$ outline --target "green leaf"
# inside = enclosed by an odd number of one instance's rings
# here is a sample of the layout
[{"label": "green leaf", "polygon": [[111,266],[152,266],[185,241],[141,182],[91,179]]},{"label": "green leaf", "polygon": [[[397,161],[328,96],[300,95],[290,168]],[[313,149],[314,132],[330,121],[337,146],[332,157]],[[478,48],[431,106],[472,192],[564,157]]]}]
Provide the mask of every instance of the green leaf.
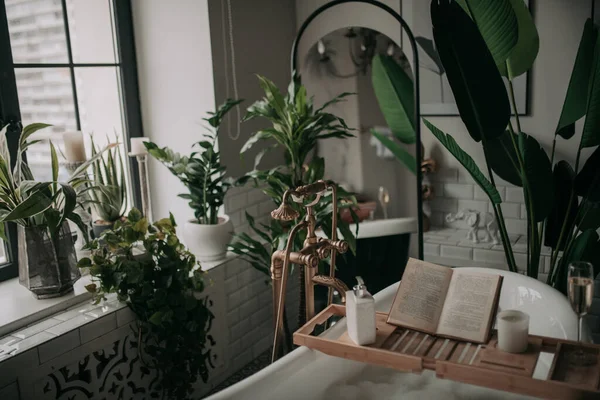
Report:
[{"label": "green leaf", "polygon": [[57,155],[56,150],[52,142],[53,141],[49,141],[51,157],[51,161],[52,181],[53,193],[57,193],[57,185],[59,169],[58,159]]},{"label": "green leaf", "polygon": [[471,137],[478,142],[484,137],[489,140],[501,135],[507,127],[511,113],[510,106],[504,83],[492,56],[480,32],[475,24],[457,3],[445,0],[431,2],[431,14],[434,38],[439,55],[446,70],[447,77],[453,92],[460,115]]},{"label": "green leaf", "polygon": [[243,146],[240,151],[240,155],[248,151],[253,145],[262,140],[270,139],[273,135],[274,131],[273,129],[265,129],[257,132],[249,138]]},{"label": "green leaf", "polygon": [[413,84],[412,80],[404,70],[393,58],[388,56],[377,55],[373,58],[372,67],[372,84],[379,105],[388,126],[397,138],[403,143],[410,144],[415,142],[414,121],[414,99]]},{"label": "green leaf", "polygon": [[373,129],[371,129],[371,133],[388,149],[393,153],[395,157],[407,167],[412,173],[416,175],[417,170],[415,157],[411,154],[399,144],[394,141],[384,134],[377,132]]},{"label": "green leaf", "polygon": [[517,152],[514,144],[517,144],[517,138],[514,134],[511,141],[511,132],[505,131],[502,135],[498,137],[485,142],[484,145],[485,156],[488,164],[499,177],[512,184],[520,187],[523,186]]},{"label": "green leaf", "polygon": [[52,205],[53,199],[49,197],[40,191],[38,191],[31,194],[29,197],[19,204],[3,218],[3,221],[13,221],[32,217],[43,212]]},{"label": "green leaf", "polygon": [[[561,160],[555,165],[553,173],[554,189],[554,201],[552,210],[547,219],[546,226],[545,240],[544,244],[555,249],[564,250],[566,243],[567,233],[571,232],[577,213],[577,199],[574,193],[574,188],[575,172],[567,161]],[[563,229],[563,225],[565,226],[563,236],[559,244],[559,238]]]},{"label": "green leaf", "polygon": [[538,32],[530,12],[523,0],[509,0],[517,19],[518,29],[518,39],[509,56],[505,63],[499,66],[501,75],[506,76],[511,80],[531,69],[539,51],[539,39]]},{"label": "green leaf", "polygon": [[423,119],[425,125],[447,150],[459,161],[480,187],[489,197],[493,204],[501,204],[501,197],[495,186],[485,177],[474,161],[467,153],[463,151],[453,138],[452,136],[443,132],[433,125],[427,119]]},{"label": "green leaf", "polygon": [[548,216],[552,209],[554,197],[554,188],[552,166],[547,154],[539,144],[536,139],[531,136],[522,133],[524,140],[524,147],[522,153],[524,164],[524,172],[526,176],[534,212],[534,221],[538,222],[542,221]]},{"label": "green leaf", "polygon": [[53,125],[42,123],[33,123],[24,127],[21,133],[20,140],[20,147],[22,148],[24,147],[27,140],[31,135],[39,130],[52,126]]},{"label": "green leaf", "polygon": [[148,322],[154,325],[160,325],[162,322],[164,314],[164,312],[160,311],[156,311],[148,320]]},{"label": "green leaf", "polygon": [[590,76],[590,82],[585,121],[583,129],[580,147],[583,148],[591,147],[600,145],[600,29],[596,29],[596,40],[594,52],[594,60]]},{"label": "green leaf", "polygon": [[598,147],[589,157],[583,167],[579,172],[575,180],[575,191],[578,196],[586,197],[590,200],[596,202],[600,201],[600,147]]},{"label": "green leaf", "polygon": [[596,29],[591,19],[588,19],[585,24],[570,79],[561,113],[556,131],[556,134],[566,139],[570,139],[575,133],[575,122],[585,115],[587,107],[590,76],[594,59],[594,48],[597,40]]},{"label": "green leaf", "polygon": [[590,202],[585,202],[586,205],[582,204],[583,209],[582,210],[581,215],[577,222],[577,227],[582,231],[589,229],[596,230],[600,227],[600,203]]},{"label": "green leaf", "polygon": [[437,66],[439,75],[444,75],[445,71],[444,67],[435,48],[433,40],[421,36],[417,36],[415,39],[417,43],[425,52],[429,57],[435,64]]},{"label": "green leaf", "polygon": [[519,30],[518,20],[510,0],[457,0],[457,2],[473,19],[490,52],[493,57],[495,64],[499,67],[504,66],[506,61],[518,42]]}]

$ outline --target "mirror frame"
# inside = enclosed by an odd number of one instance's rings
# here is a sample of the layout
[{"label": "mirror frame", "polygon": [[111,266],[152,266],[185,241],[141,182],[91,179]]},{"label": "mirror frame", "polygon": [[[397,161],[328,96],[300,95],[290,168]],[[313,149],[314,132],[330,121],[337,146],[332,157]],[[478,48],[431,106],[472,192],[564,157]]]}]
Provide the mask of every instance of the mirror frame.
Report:
[{"label": "mirror frame", "polygon": [[420,166],[422,162],[421,140],[420,102],[419,93],[419,63],[417,46],[412,32],[405,20],[394,10],[390,7],[376,0],[334,0],[319,7],[308,16],[301,26],[296,36],[292,45],[291,56],[291,69],[292,76],[296,74],[300,77],[297,67],[298,46],[300,41],[309,25],[318,15],[331,8],[342,4],[355,3],[362,3],[374,6],[388,13],[399,23],[406,34],[412,49],[413,86],[414,96],[415,141],[416,151],[415,157],[417,165],[416,171],[417,183],[417,201],[418,205],[417,216],[418,230],[417,234],[418,240],[418,258],[423,260],[423,225],[422,194],[422,174]]}]

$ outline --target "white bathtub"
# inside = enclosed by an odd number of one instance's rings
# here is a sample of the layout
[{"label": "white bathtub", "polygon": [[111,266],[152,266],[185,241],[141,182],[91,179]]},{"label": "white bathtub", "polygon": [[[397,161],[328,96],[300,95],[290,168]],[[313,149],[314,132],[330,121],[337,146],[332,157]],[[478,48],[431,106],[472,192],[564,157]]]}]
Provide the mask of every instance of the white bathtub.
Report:
[{"label": "white bathtub", "polygon": [[[439,379],[430,371],[417,375],[332,357],[307,348],[301,347],[269,366],[248,378],[210,397],[209,399],[287,400],[340,399],[350,400],[387,399],[505,399],[526,398],[512,394]],[[488,273],[499,273],[505,276],[499,304],[499,309],[521,309],[530,315],[530,334],[576,340],[576,316],[572,311],[567,299],[557,291],[538,281],[519,274],[495,270],[468,268]],[[398,282],[375,295],[377,310],[388,312],[398,285]],[[542,355],[533,377],[545,379],[551,360],[551,355]],[[324,335],[340,335],[345,328],[345,320],[341,320]]]}]

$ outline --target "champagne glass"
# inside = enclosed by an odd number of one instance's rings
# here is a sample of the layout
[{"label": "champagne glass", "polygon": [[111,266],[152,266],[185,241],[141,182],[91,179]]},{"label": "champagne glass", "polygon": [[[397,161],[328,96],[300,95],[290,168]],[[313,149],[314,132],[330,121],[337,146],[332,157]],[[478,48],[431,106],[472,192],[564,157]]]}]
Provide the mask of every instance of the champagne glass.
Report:
[{"label": "champagne glass", "polygon": [[[594,286],[593,265],[587,262],[574,262],[568,265],[568,295],[571,306],[574,312],[578,315],[577,332],[577,341],[581,343],[581,334],[582,320],[583,316],[587,314],[592,303]],[[581,348],[569,354],[569,362],[575,365],[590,365],[596,363],[596,357],[589,353],[584,352]]]}]

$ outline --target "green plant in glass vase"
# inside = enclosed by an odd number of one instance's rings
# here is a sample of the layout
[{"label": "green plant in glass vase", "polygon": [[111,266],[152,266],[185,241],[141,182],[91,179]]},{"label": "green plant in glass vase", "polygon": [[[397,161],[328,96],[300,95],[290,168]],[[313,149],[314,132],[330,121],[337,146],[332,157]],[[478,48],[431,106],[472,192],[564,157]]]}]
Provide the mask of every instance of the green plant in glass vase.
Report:
[{"label": "green plant in glass vase", "polygon": [[[0,132],[0,236],[5,240],[5,222],[13,222],[18,225],[19,281],[40,298],[59,296],[71,290],[74,282],[79,276],[76,266],[74,243],[67,220],[72,221],[81,229],[87,240],[87,228],[75,211],[78,204],[76,191],[71,184],[58,182],[59,164],[55,146],[50,142],[51,167],[52,181],[36,181],[23,155],[31,145],[41,141],[29,139],[38,130],[51,126],[43,123],[36,123],[20,128],[20,124],[14,125],[6,125]],[[11,171],[11,158],[7,141],[8,130],[17,130],[10,133],[19,136],[17,156]]]},{"label": "green plant in glass vase", "polygon": [[[266,141],[271,143],[256,155],[253,170],[237,180],[237,185],[249,184],[259,189],[273,200],[273,210],[281,204],[283,194],[287,189],[316,182],[325,176],[325,163],[323,157],[311,156],[320,140],[335,138],[343,139],[353,136],[343,119],[325,111],[326,108],[341,101],[352,93],[344,93],[327,102],[319,108],[315,108],[299,78],[294,76],[285,95],[281,93],[274,83],[262,76],[258,76],[260,85],[265,94],[264,98],[257,101],[248,108],[244,121],[260,118],[268,120],[271,126],[254,133],[241,148],[242,155],[259,142]],[[288,228],[298,221],[284,222],[272,219],[269,224],[255,222],[254,218],[246,212],[246,218],[252,231],[257,238],[245,233],[236,234],[236,239],[229,248],[235,253],[241,255],[259,270],[269,275],[272,251],[285,248]],[[332,195],[327,195],[314,208],[317,224],[328,236],[331,232],[332,214]],[[283,149],[286,164],[267,170],[259,170],[259,164],[265,153],[275,149]],[[338,218],[338,229],[350,246],[351,250],[355,252],[355,236],[348,223]],[[338,187],[340,208],[349,208],[355,218],[351,206],[356,204],[355,197]],[[293,250],[301,249],[304,238],[304,232],[296,236]],[[304,286],[301,282],[300,308],[304,307]],[[292,206],[303,216],[302,204],[293,202]],[[305,313],[300,312],[299,317],[301,321]],[[305,274],[300,274],[302,282]]]},{"label": "green plant in glass vase", "polygon": [[215,131],[204,135],[204,139],[194,144],[200,150],[192,152],[189,156],[183,156],[167,147],[159,148],[155,143],[149,142],[144,143],[150,154],[168,168],[171,173],[175,176],[185,185],[189,192],[177,195],[189,201],[189,206],[194,212],[194,219],[186,222],[184,229],[184,240],[192,252],[197,255],[200,261],[211,261],[223,258],[231,238],[233,227],[227,215],[218,216],[218,213],[228,189],[232,186],[232,180],[225,177],[226,167],[221,165],[219,152],[216,147],[219,130],[223,118],[229,111],[243,100],[236,100],[228,99],[214,113],[210,112],[208,118],[204,118]]},{"label": "green plant in glass vase", "polygon": [[[215,343],[209,333],[214,316],[209,308],[210,300],[202,292],[205,286],[204,275],[194,255],[187,250],[176,235],[176,226],[173,216],[156,221],[151,225],[135,207],[128,214],[125,220],[117,220],[112,229],[102,233],[102,244],[97,238],[88,245],[92,253],[90,257],[81,259],[77,266],[89,269],[94,282],[86,287],[94,295],[97,303],[106,298],[107,293],[116,293],[120,301],[126,302],[137,318],[139,356],[143,364],[158,371],[159,380],[150,382],[149,390],[153,397],[182,399],[190,397],[198,377],[207,382],[210,369],[214,368],[211,347]],[[140,243],[143,248],[141,254],[133,251]]]},{"label": "green plant in glass vase", "polygon": [[[600,225],[599,203],[600,199],[600,80],[600,47],[599,30],[590,19],[586,22],[571,76],[565,100],[555,133],[550,157],[533,136],[523,132],[517,110],[514,92],[514,80],[532,67],[538,52],[539,40],[537,30],[530,13],[523,0],[456,0],[434,0],[431,4],[431,14],[435,44],[449,81],[461,117],[472,139],[482,144],[487,170],[487,177],[479,168],[473,158],[463,151],[451,135],[444,132],[424,118],[424,123],[434,135],[469,173],[491,201],[499,226],[508,265],[511,271],[518,271],[503,215],[500,195],[496,187],[494,175],[523,189],[527,219],[527,275],[538,278],[542,243],[552,249],[547,283],[565,292],[566,288],[566,267],[571,260],[593,261],[596,268],[600,267],[596,249],[600,244],[597,229]],[[556,160],[556,145],[563,139],[571,139],[575,133],[575,122],[585,116],[574,168],[565,160]],[[581,152],[588,147],[596,149],[580,170]]]}]

